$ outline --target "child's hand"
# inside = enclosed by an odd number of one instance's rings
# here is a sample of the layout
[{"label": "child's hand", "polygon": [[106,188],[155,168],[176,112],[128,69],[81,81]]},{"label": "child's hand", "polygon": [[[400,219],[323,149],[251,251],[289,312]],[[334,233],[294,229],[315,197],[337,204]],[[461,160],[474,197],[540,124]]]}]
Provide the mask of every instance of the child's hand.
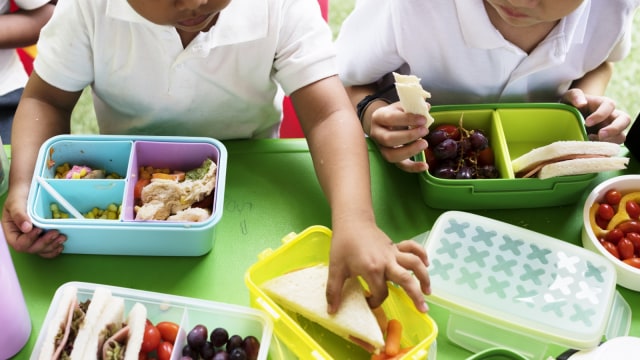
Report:
[{"label": "child's hand", "polygon": [[626,113],[616,108],[615,102],[610,98],[603,96],[597,96],[585,94],[582,90],[573,88],[566,92],[562,98],[562,101],[575,107],[585,116],[585,123],[591,140],[606,141],[620,144],[624,142],[626,136],[623,132],[631,122],[631,117]]},{"label": "child's hand", "polygon": [[42,257],[47,258],[52,258],[57,256],[63,251],[63,244],[67,237],[61,234],[57,230],[53,230],[45,232],[41,229],[34,227],[26,212],[26,194],[18,195],[18,190],[15,191],[10,191],[5,202],[3,209],[2,223],[3,229],[7,243],[17,251],[37,254]]},{"label": "child's hand", "polygon": [[342,286],[348,277],[361,276],[368,284],[371,295],[368,300],[371,309],[380,306],[388,295],[387,281],[391,281],[402,287],[413,301],[417,309],[422,312],[426,312],[428,308],[423,296],[431,293],[430,282],[427,270],[428,263],[427,254],[423,247],[414,241],[405,241],[395,244],[378,227],[359,227],[354,225],[344,232],[334,231],[333,235],[329,268],[329,276],[327,290],[328,313],[335,313],[339,307],[341,300]]},{"label": "child's hand", "polygon": [[376,109],[372,114],[369,136],[376,142],[380,150],[381,154],[388,162],[393,163],[403,170],[409,172],[422,172],[428,169],[426,162],[418,162],[411,160],[411,157],[416,155],[427,148],[428,144],[423,138],[428,132],[426,125],[427,121],[423,116],[413,114],[405,113],[402,109],[399,102]]}]

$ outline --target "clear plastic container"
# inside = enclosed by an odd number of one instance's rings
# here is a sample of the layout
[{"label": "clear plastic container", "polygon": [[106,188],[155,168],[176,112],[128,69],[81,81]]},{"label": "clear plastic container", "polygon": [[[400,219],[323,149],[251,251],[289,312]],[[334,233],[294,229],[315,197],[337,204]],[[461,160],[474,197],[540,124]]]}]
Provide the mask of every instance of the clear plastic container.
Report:
[{"label": "clear plastic container", "polygon": [[0,231],[0,305],[0,325],[0,359],[9,359],[22,349],[28,340],[32,329],[30,318],[28,311],[7,244],[2,231]]}]

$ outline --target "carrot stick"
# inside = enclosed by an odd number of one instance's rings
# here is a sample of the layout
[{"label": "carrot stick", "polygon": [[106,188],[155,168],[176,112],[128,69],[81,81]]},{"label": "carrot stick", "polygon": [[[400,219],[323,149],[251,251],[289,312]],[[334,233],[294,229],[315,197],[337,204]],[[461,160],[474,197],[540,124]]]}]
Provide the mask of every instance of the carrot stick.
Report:
[{"label": "carrot stick", "polygon": [[385,354],[392,356],[397,355],[400,351],[400,344],[402,333],[402,325],[400,321],[395,319],[388,320],[386,341],[385,342]]}]

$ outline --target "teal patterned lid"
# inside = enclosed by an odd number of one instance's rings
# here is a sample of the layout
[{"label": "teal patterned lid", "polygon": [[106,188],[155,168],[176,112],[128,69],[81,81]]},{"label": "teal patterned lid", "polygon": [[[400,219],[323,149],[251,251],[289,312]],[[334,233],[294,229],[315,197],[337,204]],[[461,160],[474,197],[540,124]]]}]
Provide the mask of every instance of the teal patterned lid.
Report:
[{"label": "teal patterned lid", "polygon": [[612,265],[601,256],[573,244],[519,227],[492,219],[465,212],[449,211],[439,217],[430,232],[425,245],[430,261],[429,271],[431,279],[432,294],[426,299],[446,307],[452,311],[510,329],[517,333],[534,336],[556,343],[580,347],[596,346],[601,339],[607,325],[615,293],[616,274]]}]

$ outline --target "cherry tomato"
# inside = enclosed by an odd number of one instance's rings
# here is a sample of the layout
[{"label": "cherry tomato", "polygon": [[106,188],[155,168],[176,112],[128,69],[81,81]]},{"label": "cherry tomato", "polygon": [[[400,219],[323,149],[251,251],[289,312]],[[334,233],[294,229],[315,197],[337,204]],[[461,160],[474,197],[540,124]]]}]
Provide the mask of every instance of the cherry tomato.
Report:
[{"label": "cherry tomato", "polygon": [[610,231],[604,236],[604,240],[605,240],[614,244],[618,244],[619,240],[623,238],[625,235],[622,231],[621,229],[615,228]]},{"label": "cherry tomato", "polygon": [[617,248],[616,245],[613,244],[607,241],[602,241],[601,243],[606,250],[614,256],[619,259],[620,259],[620,256]]},{"label": "cherry tomato", "polygon": [[429,147],[424,151],[425,155],[426,161],[430,168],[435,168],[437,165],[438,160],[437,159],[435,156],[431,147]]},{"label": "cherry tomato", "polygon": [[137,199],[141,198],[141,194],[143,187],[149,184],[151,180],[147,179],[139,179],[136,183],[134,187],[134,198]]},{"label": "cherry tomato", "polygon": [[141,346],[141,352],[145,352],[147,353],[157,349],[161,341],[161,335],[157,327],[153,325],[154,324],[149,321],[146,322],[142,345]]},{"label": "cherry tomato", "polygon": [[617,247],[618,253],[621,259],[623,260],[631,258],[634,256],[634,246],[632,242],[628,239],[627,238],[623,238],[618,242]]},{"label": "cherry tomato", "polygon": [[610,190],[606,192],[605,197],[605,201],[610,205],[615,206],[619,204],[622,197],[622,195],[620,191],[614,190]]},{"label": "cherry tomato", "polygon": [[158,360],[169,360],[171,359],[171,355],[174,347],[173,343],[166,341],[162,341],[164,342],[161,342],[157,349],[157,354]]},{"label": "cherry tomato", "polygon": [[627,201],[626,204],[626,211],[630,218],[633,219],[638,219],[640,216],[640,206],[637,202],[633,201]]},{"label": "cherry tomato", "polygon": [[626,221],[619,224],[617,227],[618,228],[626,234],[632,232],[640,233],[640,222],[635,220],[629,220],[631,221]]},{"label": "cherry tomato", "polygon": [[146,360],[150,359],[148,357],[148,353],[140,351],[142,352],[139,353],[138,360]]},{"label": "cherry tomato", "polygon": [[493,150],[489,147],[487,147],[477,153],[477,162],[479,166],[490,165],[494,165],[494,155]]},{"label": "cherry tomato", "polygon": [[179,325],[173,322],[167,321],[163,321],[156,324],[156,327],[159,331],[161,335],[162,340],[174,344],[178,334],[179,329]]},{"label": "cherry tomato", "polygon": [[634,267],[640,269],[640,258],[634,257],[635,258],[631,258],[623,260],[626,264]]},{"label": "cherry tomato", "polygon": [[627,234],[626,233],[626,238],[630,240],[633,243],[636,255],[640,256],[640,235],[639,233],[631,232]]},{"label": "cherry tomato", "polygon": [[450,138],[457,141],[461,139],[460,131],[458,127],[458,126],[450,124],[443,124],[436,127],[435,130],[442,130],[446,132],[449,136],[449,138]]},{"label": "cherry tomato", "polygon": [[604,229],[606,229],[609,222],[609,221],[604,219],[598,215],[596,213],[595,220],[596,224],[599,228]]},{"label": "cherry tomato", "polygon": [[615,212],[612,206],[608,204],[604,203],[600,203],[597,210],[597,215],[603,219],[603,220],[608,221],[612,219],[615,214]]}]

